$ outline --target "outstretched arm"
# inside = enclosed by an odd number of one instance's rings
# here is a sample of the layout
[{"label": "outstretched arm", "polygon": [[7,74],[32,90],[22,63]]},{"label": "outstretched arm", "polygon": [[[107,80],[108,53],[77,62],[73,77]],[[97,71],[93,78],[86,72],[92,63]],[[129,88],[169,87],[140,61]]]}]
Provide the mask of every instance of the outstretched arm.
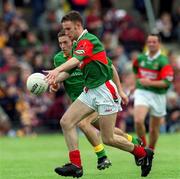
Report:
[{"label": "outstretched arm", "polygon": [[65,71],[71,70],[73,68],[79,65],[80,63],[80,62],[77,58],[73,57],[66,62],[59,66],[60,67],[55,68],[58,72],[59,73]]},{"label": "outstretched arm", "polygon": [[57,78],[60,72],[65,72],[72,69],[73,68],[79,65],[80,63],[81,62],[77,59],[73,57],[66,62],[52,70],[47,70],[43,72],[47,73],[46,78],[47,82],[50,84],[52,84],[56,82],[57,80]]},{"label": "outstretched arm", "polygon": [[70,75],[70,74],[66,72],[60,72],[56,79],[56,83],[61,82],[62,82],[71,76]]},{"label": "outstretched arm", "polygon": [[59,87],[60,89],[61,82],[62,82],[67,79],[70,75],[70,74],[66,72],[63,72],[59,73],[59,74],[56,80],[56,83],[52,84],[49,85],[49,92],[53,93],[58,91]]}]

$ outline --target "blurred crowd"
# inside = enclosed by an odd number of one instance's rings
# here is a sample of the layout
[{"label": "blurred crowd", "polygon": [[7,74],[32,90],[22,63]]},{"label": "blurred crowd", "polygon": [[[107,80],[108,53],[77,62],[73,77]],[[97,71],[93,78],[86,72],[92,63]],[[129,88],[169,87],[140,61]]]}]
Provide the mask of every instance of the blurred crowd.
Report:
[{"label": "blurred crowd", "polygon": [[[145,7],[142,1],[135,0],[131,12],[116,7],[113,0],[52,0],[25,0],[5,0],[1,1],[2,13],[0,16],[0,136],[6,134],[12,136],[19,135],[17,136],[30,135],[37,131],[41,132],[40,129],[54,131],[59,129],[59,120],[69,105],[69,101],[62,87],[56,94],[46,93],[38,97],[31,95],[26,88],[26,82],[27,78],[31,73],[40,72],[44,69],[49,69],[53,68],[53,55],[60,50],[57,41],[57,34],[61,28],[60,21],[63,15],[71,9],[77,10],[82,14],[86,27],[88,31],[98,36],[102,41],[106,50],[107,55],[112,59],[113,63],[117,69],[125,91],[129,94],[130,102],[128,106],[124,107],[124,111],[118,114],[116,125],[126,131],[134,131],[133,122],[133,94],[129,92],[134,89],[134,83],[132,69],[132,61],[140,53],[145,50],[145,39],[148,32],[147,19],[145,11]],[[163,44],[162,48],[164,53],[168,56],[169,60],[175,71],[175,78],[172,86],[167,95],[168,102],[167,109],[168,113],[165,121],[162,121],[161,132],[171,132],[180,131],[180,55],[177,51],[167,50],[166,45],[174,44],[180,47],[180,5],[172,13],[168,11],[162,11],[156,22],[156,26],[161,35]],[[147,126],[148,124],[148,116],[147,118]]]}]

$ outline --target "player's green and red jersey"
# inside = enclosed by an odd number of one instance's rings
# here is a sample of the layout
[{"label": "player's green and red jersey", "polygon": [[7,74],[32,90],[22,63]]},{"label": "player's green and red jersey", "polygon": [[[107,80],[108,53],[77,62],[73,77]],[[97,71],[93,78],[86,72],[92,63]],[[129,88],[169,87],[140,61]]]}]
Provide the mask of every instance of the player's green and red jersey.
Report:
[{"label": "player's green and red jersey", "polygon": [[[167,90],[171,83],[173,79],[173,70],[171,66],[168,61],[167,57],[161,54],[160,51],[153,57],[155,58],[151,59],[150,58],[147,54],[143,54],[139,55],[137,59],[134,60],[133,65],[133,70],[136,75],[136,88],[141,89],[147,90],[151,91],[155,93],[162,94],[166,93]],[[147,78],[151,80],[164,80],[165,82],[168,86],[167,88],[147,87],[145,87],[141,84],[139,80],[141,78]]]},{"label": "player's green and red jersey", "polygon": [[80,37],[78,39],[74,44],[73,42],[73,57],[77,58],[80,62],[81,62],[79,66],[83,73],[85,81],[85,86],[90,89],[95,88],[101,85],[112,78],[113,74],[112,69],[105,52],[104,47],[103,45],[95,35],[88,33],[88,31],[84,30]]},{"label": "player's green and red jersey", "polygon": [[[70,77],[63,82],[64,84],[65,90],[70,98],[71,98],[72,101],[76,100],[79,95],[80,95],[83,90],[84,84],[84,79],[82,71],[80,69],[76,68],[77,69],[73,69],[67,72],[70,74]],[[58,53],[54,56],[54,66],[57,67],[61,65],[67,61],[70,57],[69,58],[65,56],[63,52],[62,51]]]}]

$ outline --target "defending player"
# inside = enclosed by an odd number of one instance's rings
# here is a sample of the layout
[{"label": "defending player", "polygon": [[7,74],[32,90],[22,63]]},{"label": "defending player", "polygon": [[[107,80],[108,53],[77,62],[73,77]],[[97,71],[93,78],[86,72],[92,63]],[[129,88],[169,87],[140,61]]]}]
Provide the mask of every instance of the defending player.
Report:
[{"label": "defending player", "polygon": [[156,142],[157,142],[159,134],[159,129],[161,120],[163,120],[166,113],[166,98],[165,94],[173,79],[173,70],[168,61],[167,57],[161,54],[160,47],[160,36],[157,34],[150,34],[147,38],[147,45],[148,51],[146,54],[142,54],[134,61],[133,66],[134,72],[136,76],[136,88],[135,95],[134,110],[134,114],[135,126],[137,135],[141,138],[145,147],[147,143],[145,135],[146,133],[144,122],[146,115],[150,111],[149,136],[149,147],[154,150]]},{"label": "defending player", "polygon": [[57,167],[55,170],[58,174],[64,176],[81,177],[83,174],[83,170],[81,162],[80,152],[78,148],[78,138],[76,130],[76,126],[84,117],[97,111],[99,115],[99,121],[101,133],[101,137],[104,143],[108,145],[131,153],[135,156],[136,160],[141,167],[141,176],[147,176],[151,170],[153,155],[153,151],[149,149],[144,149],[143,147],[135,145],[123,137],[114,134],[114,129],[117,113],[120,107],[120,100],[116,86],[111,79],[112,79],[112,68],[108,65],[108,61],[102,44],[97,37],[83,29],[83,24],[82,19],[79,13],[75,11],[72,11],[63,17],[61,22],[66,34],[72,40],[77,40],[77,42],[73,44],[73,54],[71,59],[53,70],[45,71],[48,73],[46,77],[47,81],[51,84],[55,82],[60,72],[65,72],[79,66],[82,70],[85,81],[85,86],[84,90],[78,98],[70,106],[63,116],[60,122],[63,131],[67,146],[68,146],[70,163],[66,164],[61,167]]}]

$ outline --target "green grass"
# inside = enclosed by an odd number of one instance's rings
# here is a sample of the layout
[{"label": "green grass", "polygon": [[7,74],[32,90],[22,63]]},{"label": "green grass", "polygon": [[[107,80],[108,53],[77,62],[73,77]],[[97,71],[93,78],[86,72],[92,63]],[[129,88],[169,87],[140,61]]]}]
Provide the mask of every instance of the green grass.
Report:
[{"label": "green grass", "polygon": [[[60,176],[59,176],[53,171],[56,166],[61,165],[67,162],[68,156],[67,149],[65,145],[63,137],[59,135],[46,135],[42,136],[35,137],[13,138],[0,138],[0,179],[54,179],[65,178]],[[96,168],[96,157],[90,145],[85,138],[86,137],[80,136],[80,147],[82,155],[83,164],[84,170],[84,175],[81,179],[136,179],[140,178],[140,169],[136,166],[132,155],[114,148],[106,147],[108,155],[112,162],[113,166],[108,169],[104,171],[98,171]],[[159,140],[151,173],[147,178],[152,179],[180,179],[180,134],[174,134],[170,135],[161,135]]]}]

